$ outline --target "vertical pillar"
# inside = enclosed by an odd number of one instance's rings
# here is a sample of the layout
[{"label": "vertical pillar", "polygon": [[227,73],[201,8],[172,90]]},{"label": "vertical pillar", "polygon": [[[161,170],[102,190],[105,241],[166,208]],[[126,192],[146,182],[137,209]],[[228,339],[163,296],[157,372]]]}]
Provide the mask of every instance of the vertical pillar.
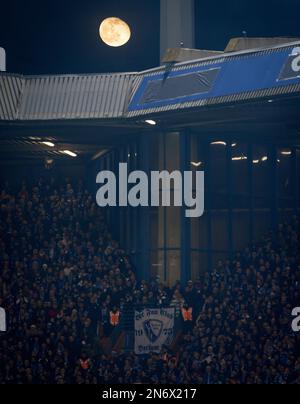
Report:
[{"label": "vertical pillar", "polygon": [[291,172],[292,189],[293,207],[295,215],[297,214],[297,204],[298,190],[299,184],[297,178],[298,171],[297,162],[297,150],[295,146],[293,149],[292,147],[292,154],[291,159],[292,157]]},{"label": "vertical pillar", "polygon": [[253,162],[253,144],[249,142],[248,147],[248,164],[249,182],[248,187],[249,185],[250,195],[249,218],[250,218],[250,239],[251,245],[253,244],[254,240],[254,219],[255,221],[254,212],[255,201],[254,188],[254,174],[253,169],[254,171]]},{"label": "vertical pillar", "polygon": [[[139,225],[138,229],[137,252],[137,272],[139,280],[148,280],[150,277],[150,250],[151,246],[150,221],[150,207],[139,207],[138,220]],[[140,138],[138,153],[138,169],[146,172],[149,178],[150,172],[150,163],[149,142],[151,141],[150,137],[145,135]]]},{"label": "vertical pillar", "polygon": [[[191,218],[186,218],[185,215],[186,211],[186,207],[183,205],[181,212],[181,276],[181,282],[185,284],[191,277]],[[183,131],[180,135],[180,169],[182,173],[190,170],[190,152],[191,142],[190,135],[188,131]]]},{"label": "vertical pillar", "polygon": [[[277,153],[277,149],[276,145],[271,145],[270,171],[269,173],[270,183],[272,187],[271,204],[272,227],[272,228],[277,230],[278,222],[279,209],[278,202],[279,204],[278,197],[278,165],[277,160],[278,158]],[[277,234],[277,232],[274,233]]]},{"label": "vertical pillar", "polygon": [[162,60],[167,48],[176,48],[181,47],[195,49],[195,7],[194,0],[161,0],[160,35],[160,55]]},{"label": "vertical pillar", "polygon": [[227,160],[228,182],[228,197],[229,217],[228,230],[229,244],[229,248],[230,256],[232,257],[234,251],[233,234],[233,188],[232,157],[232,149],[231,145],[233,140],[229,137],[227,147]]},{"label": "vertical pillar", "polygon": [[213,249],[214,249],[212,237],[212,185],[211,187],[212,179],[211,181],[212,175],[212,165],[211,152],[210,143],[206,141],[205,145],[205,149],[206,153],[205,154],[206,158],[205,165],[206,189],[205,200],[206,206],[207,224],[208,256],[208,268],[211,272],[213,265]]},{"label": "vertical pillar", "polygon": [[[121,224],[120,211],[120,207],[110,208],[111,212],[112,210],[111,223],[113,234],[113,235],[117,240],[121,241]],[[116,175],[118,172],[119,165],[120,159],[120,150],[115,150],[112,155],[113,156],[112,169]]]},{"label": "vertical pillar", "polygon": [[299,177],[300,169],[300,150],[296,147],[295,151],[296,157],[295,155],[296,163],[296,170],[295,175],[296,187],[296,210],[297,214],[299,212],[300,204],[300,183],[299,185],[300,179],[300,175]]}]

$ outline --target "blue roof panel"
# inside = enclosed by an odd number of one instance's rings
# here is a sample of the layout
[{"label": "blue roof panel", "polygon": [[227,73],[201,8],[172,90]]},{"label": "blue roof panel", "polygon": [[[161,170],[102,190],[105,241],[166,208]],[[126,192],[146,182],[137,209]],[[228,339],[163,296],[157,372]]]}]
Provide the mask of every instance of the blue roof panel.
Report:
[{"label": "blue roof panel", "polygon": [[[179,105],[181,109],[185,103],[207,100],[212,98],[229,96],[269,89],[300,84],[300,47],[288,47],[271,51],[257,52],[254,54],[247,54],[236,57],[224,58],[211,63],[207,66],[193,66],[195,67],[184,66],[168,73],[160,72],[157,75],[152,73],[144,77],[139,87],[133,97],[128,108],[129,112],[135,111],[146,112],[150,110]],[[182,96],[182,90],[178,79],[178,93],[181,96],[176,96],[168,99],[164,96],[151,102],[145,102],[149,96],[145,98],[145,93],[149,92],[149,87],[154,85],[155,81],[161,88],[161,93],[164,93],[163,88],[172,80],[176,86],[175,77],[179,78],[185,75],[195,73],[201,74],[213,69],[219,69],[219,73],[216,79],[207,87],[207,91],[191,92],[187,92]],[[282,72],[290,72],[285,77]],[[295,72],[291,67],[293,65]],[[299,65],[299,71],[296,70]]]}]

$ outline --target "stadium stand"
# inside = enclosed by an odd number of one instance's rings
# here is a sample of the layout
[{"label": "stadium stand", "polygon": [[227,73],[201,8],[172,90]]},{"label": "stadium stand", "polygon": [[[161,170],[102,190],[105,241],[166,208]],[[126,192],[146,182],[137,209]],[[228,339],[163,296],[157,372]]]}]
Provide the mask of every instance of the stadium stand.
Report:
[{"label": "stadium stand", "polygon": [[[63,183],[41,181],[32,189],[24,183],[19,193],[13,192],[8,185],[1,190],[0,199],[0,304],[7,312],[7,332],[0,334],[0,383],[38,384],[161,383],[238,384],[243,383],[300,384],[299,337],[291,332],[291,310],[299,300],[300,251],[299,246],[300,220],[295,216],[268,235],[259,243],[237,254],[234,260],[219,263],[213,271],[204,273],[198,280],[184,285],[179,282],[172,288],[163,286],[158,279],[138,282],[130,259],[112,237],[103,217],[101,209],[97,208],[93,198],[81,182],[73,186],[67,178]],[[119,312],[121,321],[124,312],[135,305],[156,306],[168,304],[175,307],[179,316],[183,316],[184,310],[192,309],[192,315],[187,315],[182,334],[173,346],[162,353],[138,357],[131,352],[113,352],[111,346]]]}]

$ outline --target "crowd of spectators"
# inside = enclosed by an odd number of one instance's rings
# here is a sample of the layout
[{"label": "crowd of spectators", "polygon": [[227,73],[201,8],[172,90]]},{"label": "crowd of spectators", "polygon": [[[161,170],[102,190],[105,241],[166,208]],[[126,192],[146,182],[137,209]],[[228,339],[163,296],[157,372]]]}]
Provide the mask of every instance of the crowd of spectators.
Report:
[{"label": "crowd of spectators", "polygon": [[[118,383],[191,383],[208,384],[229,383],[300,384],[299,336],[290,329],[292,308],[300,304],[299,287],[300,283],[300,222],[296,216],[258,244],[237,255],[234,260],[218,263],[215,269],[204,274],[199,280],[182,285],[179,281],[172,289],[162,285],[159,279],[138,282],[131,261],[109,232],[101,209],[97,208],[95,201],[80,181],[74,187],[68,179],[59,185],[53,180],[46,182],[42,180],[32,189],[23,183],[20,192],[14,193],[7,184],[0,193],[0,306],[5,308],[8,323],[7,332],[0,334],[0,383],[77,384]],[[159,306],[172,305],[180,316],[182,308],[192,308],[193,315],[178,341],[175,353],[167,349],[161,354],[139,356],[126,352],[105,354],[101,347],[101,341],[110,337],[113,327],[110,321],[110,313],[121,313],[134,304]]]}]

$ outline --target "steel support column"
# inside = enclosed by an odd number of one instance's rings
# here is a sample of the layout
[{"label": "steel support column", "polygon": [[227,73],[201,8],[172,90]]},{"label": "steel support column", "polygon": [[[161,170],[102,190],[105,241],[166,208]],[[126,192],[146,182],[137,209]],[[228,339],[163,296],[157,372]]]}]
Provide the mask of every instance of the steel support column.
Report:
[{"label": "steel support column", "polygon": [[[181,282],[186,283],[191,277],[191,218],[185,218],[186,208],[183,203],[181,211],[181,271]],[[190,170],[191,143],[191,139],[189,131],[185,130],[180,135],[180,169],[182,173]]]}]

